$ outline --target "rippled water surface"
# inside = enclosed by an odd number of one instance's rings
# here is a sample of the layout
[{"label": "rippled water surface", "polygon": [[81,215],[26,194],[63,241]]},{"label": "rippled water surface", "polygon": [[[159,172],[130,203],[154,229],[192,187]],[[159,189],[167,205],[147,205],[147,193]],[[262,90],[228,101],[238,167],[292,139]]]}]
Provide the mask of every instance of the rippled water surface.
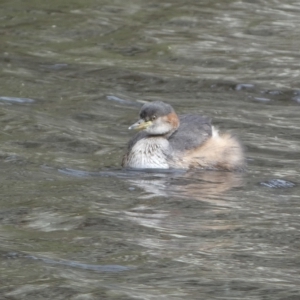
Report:
[{"label": "rippled water surface", "polygon": [[[0,210],[0,299],[244,299],[248,300],[273,299],[300,300],[300,216],[300,132],[300,88],[299,83],[300,61],[300,2],[295,0],[219,1],[95,1],[30,1],[1,1],[0,26],[1,60],[0,121],[0,161],[1,187]],[[216,127],[235,132],[245,145],[248,167],[246,173],[206,172],[141,172],[121,170],[120,163],[126,144],[132,134],[126,128],[136,120],[141,103],[158,99],[168,102],[181,114],[194,112],[211,116]]]}]

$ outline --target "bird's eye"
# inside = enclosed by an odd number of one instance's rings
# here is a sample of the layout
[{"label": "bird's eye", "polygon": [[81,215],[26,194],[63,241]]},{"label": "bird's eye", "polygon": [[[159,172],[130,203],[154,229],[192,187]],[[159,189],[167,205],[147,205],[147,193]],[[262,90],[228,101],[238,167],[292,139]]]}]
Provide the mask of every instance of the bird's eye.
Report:
[{"label": "bird's eye", "polygon": [[152,116],[151,120],[152,118],[152,121],[156,119],[158,117],[155,115],[153,116]]}]

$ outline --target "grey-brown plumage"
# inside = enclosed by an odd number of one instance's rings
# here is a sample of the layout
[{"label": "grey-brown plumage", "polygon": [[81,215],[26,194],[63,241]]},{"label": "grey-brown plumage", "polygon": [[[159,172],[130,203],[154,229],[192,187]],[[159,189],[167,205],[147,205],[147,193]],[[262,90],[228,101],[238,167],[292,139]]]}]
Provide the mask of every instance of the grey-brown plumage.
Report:
[{"label": "grey-brown plumage", "polygon": [[189,115],[183,115],[179,116],[180,125],[176,131],[168,138],[170,144],[172,148],[177,151],[185,151],[190,149],[195,148],[201,144],[211,136],[212,136],[212,130],[211,119],[205,116],[193,115],[187,114]]},{"label": "grey-brown plumage", "polygon": [[140,112],[140,120],[128,128],[142,130],[131,139],[128,145],[127,152],[123,159],[122,165],[126,167],[137,168],[199,168],[233,170],[244,168],[244,158],[242,148],[240,144],[236,138],[229,134],[219,135],[217,131],[212,127],[210,118],[203,116],[189,114],[178,117],[174,110],[170,105],[160,101],[148,103],[143,106]]}]

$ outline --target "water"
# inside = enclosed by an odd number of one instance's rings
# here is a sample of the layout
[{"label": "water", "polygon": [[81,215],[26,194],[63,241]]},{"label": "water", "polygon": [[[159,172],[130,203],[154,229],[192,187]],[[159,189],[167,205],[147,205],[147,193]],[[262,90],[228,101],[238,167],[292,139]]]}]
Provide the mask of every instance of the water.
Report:
[{"label": "water", "polygon": [[[300,299],[299,247],[300,210],[299,197],[300,127],[299,94],[300,7],[298,1],[189,1],[185,2],[135,1],[21,1],[2,1],[0,36],[1,47],[0,138],[1,191],[0,210],[0,294],[3,299],[136,299]],[[144,101],[159,100],[171,103],[179,114],[194,112],[211,116],[216,127],[235,132],[245,145],[248,167],[247,173],[205,172],[140,172],[121,170],[120,163],[125,146],[133,133],[126,129],[137,119],[139,108]]]}]

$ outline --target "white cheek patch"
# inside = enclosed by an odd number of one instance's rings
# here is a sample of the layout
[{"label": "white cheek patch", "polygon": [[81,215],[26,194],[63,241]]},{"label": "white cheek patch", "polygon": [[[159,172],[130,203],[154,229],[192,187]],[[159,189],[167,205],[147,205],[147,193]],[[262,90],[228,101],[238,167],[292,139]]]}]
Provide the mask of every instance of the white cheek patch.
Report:
[{"label": "white cheek patch", "polygon": [[166,134],[172,130],[173,129],[171,124],[167,122],[166,122],[159,118],[155,121],[154,121],[152,125],[147,128],[146,131],[147,132],[150,134],[157,135],[162,135]]}]

